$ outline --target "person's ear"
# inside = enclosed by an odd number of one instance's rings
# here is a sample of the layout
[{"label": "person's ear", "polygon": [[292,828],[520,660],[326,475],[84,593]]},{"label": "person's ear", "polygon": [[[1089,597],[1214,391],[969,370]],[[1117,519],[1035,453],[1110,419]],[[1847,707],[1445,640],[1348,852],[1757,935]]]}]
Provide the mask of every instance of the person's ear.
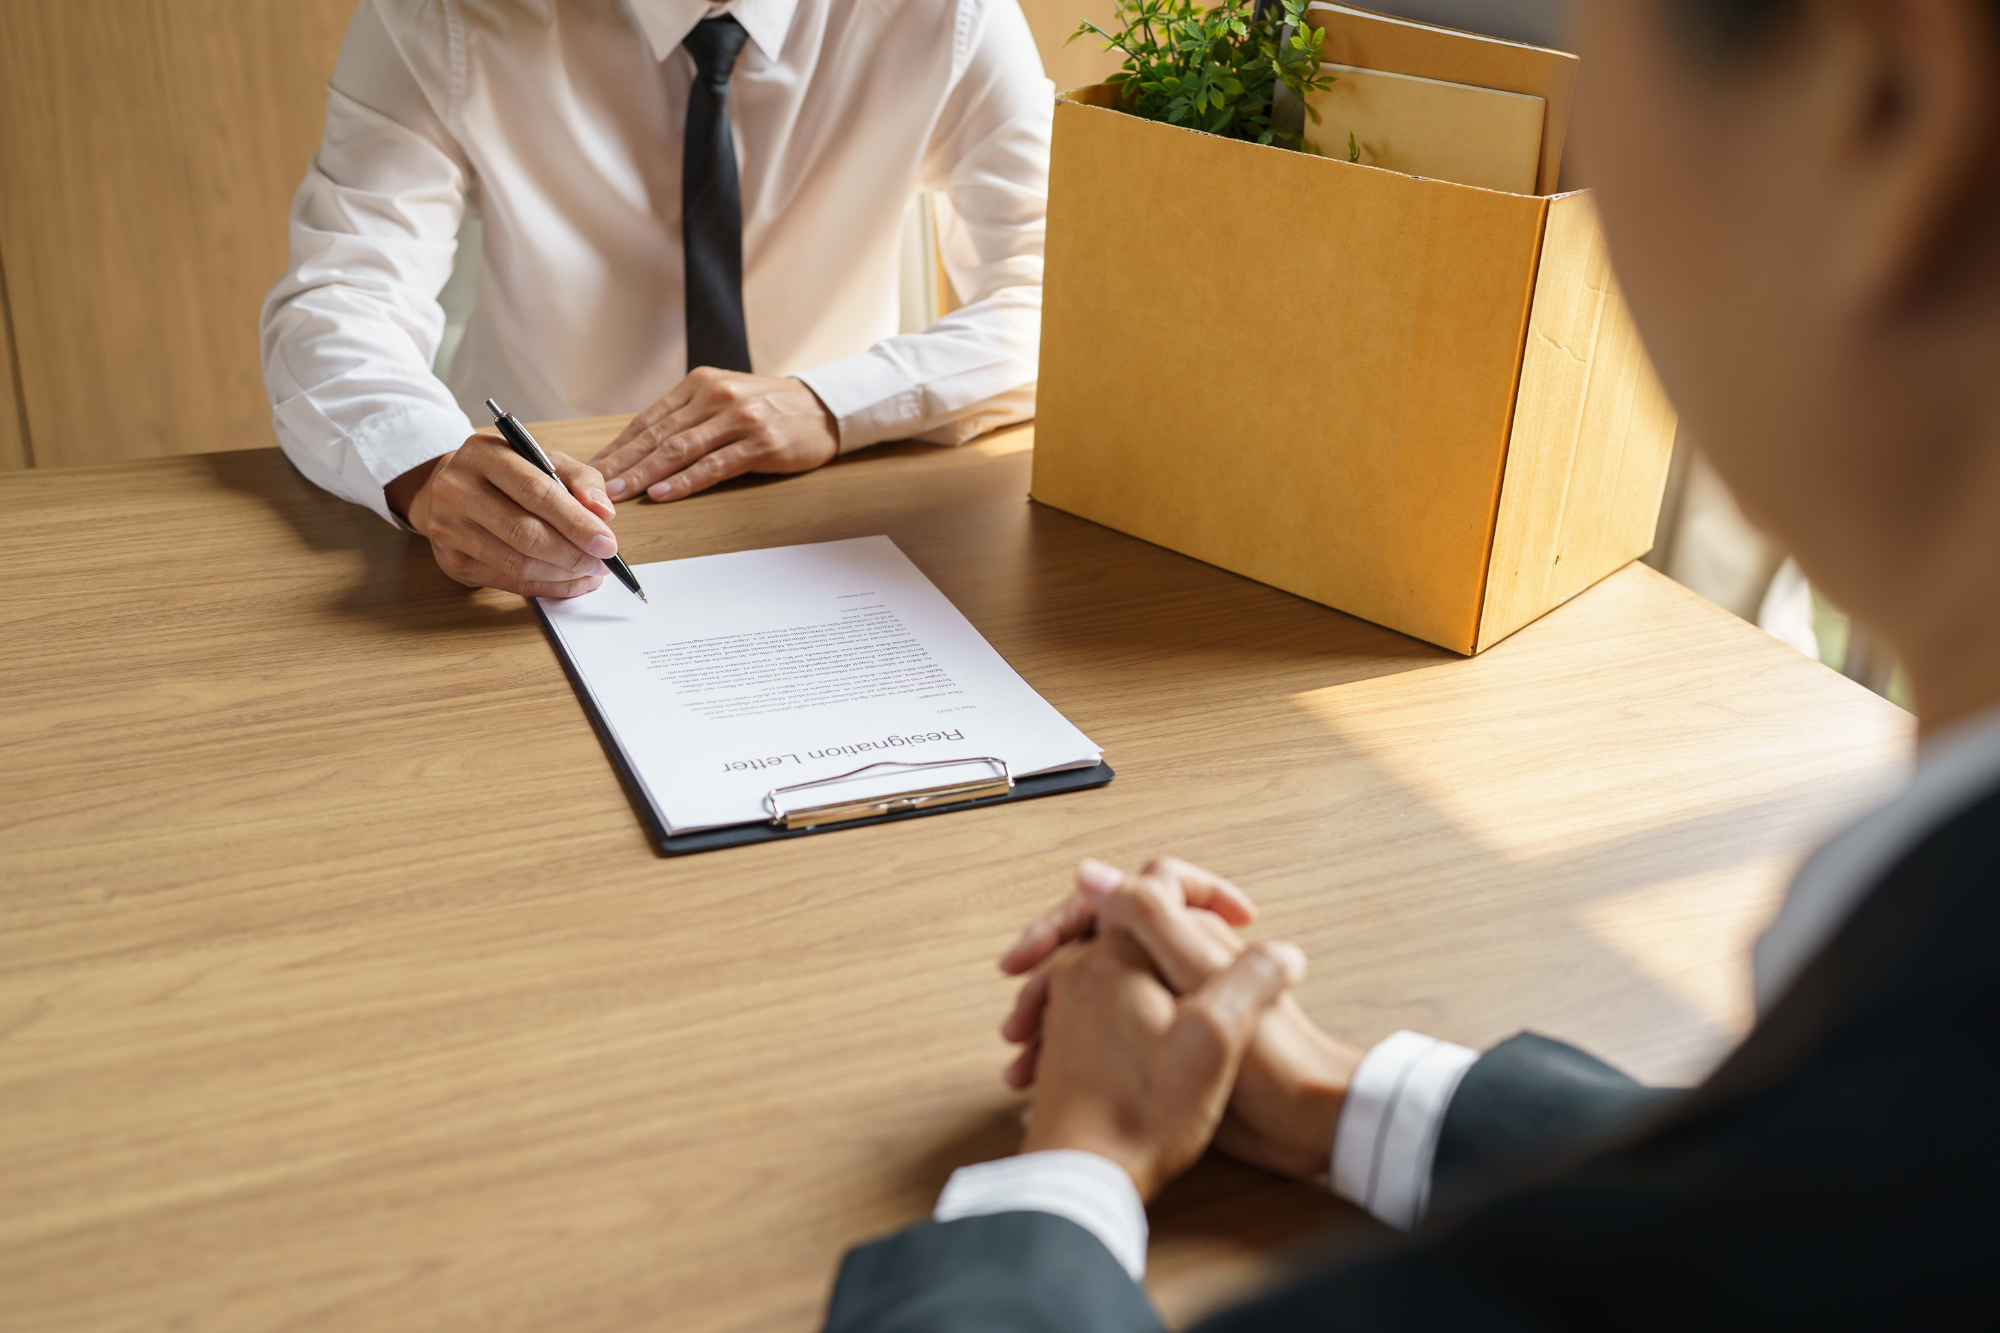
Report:
[{"label": "person's ear", "polygon": [[1995,147],[2000,9],[1990,0],[1835,0],[1812,8],[1817,70],[1807,95],[1818,102],[1829,138],[1821,142],[1842,222],[1835,231],[1831,278],[1837,285],[1836,303],[1868,319],[1887,317],[1924,300],[1961,260],[1967,243],[1983,243]]}]

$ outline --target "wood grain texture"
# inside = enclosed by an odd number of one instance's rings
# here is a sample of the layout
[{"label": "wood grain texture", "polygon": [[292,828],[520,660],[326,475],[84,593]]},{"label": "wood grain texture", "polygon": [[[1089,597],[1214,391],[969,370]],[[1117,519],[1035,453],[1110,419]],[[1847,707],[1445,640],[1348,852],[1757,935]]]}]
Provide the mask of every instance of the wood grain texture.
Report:
[{"label": "wood grain texture", "polygon": [[287,261],[287,209],[320,137],[327,77],[356,0],[5,0],[0,29],[0,253],[4,251],[29,429],[40,465],[56,466],[271,444],[257,344],[258,307]]},{"label": "wood grain texture", "polygon": [[[1332,1028],[1364,1042],[1406,1025],[1481,1045],[1526,1026],[1577,1040],[1655,1080],[1695,1075],[1745,1023],[1743,947],[1804,847],[1900,772],[1911,728],[1902,712],[1649,571],[1631,566],[1470,661],[1025,500],[1031,433],[1018,429],[954,451],[902,444],[857,453],[807,477],[733,484],[673,506],[626,505],[618,529],[633,562],[886,532],[1046,698],[1104,747],[1120,778],[1099,791],[674,860],[656,859],[527,607],[447,583],[420,543],[303,483],[274,450],[0,476],[0,682],[0,1325],[10,1329],[813,1330],[844,1247],[923,1215],[951,1169],[1013,1148],[1019,1102],[1001,1088],[998,1025],[1011,993],[993,960],[1031,913],[1063,894],[1074,858],[1176,852],[1235,876],[1265,909],[1256,934],[1297,939],[1314,959],[1302,998]],[[1272,1272],[1275,1254],[1319,1229],[1364,1226],[1322,1192],[1211,1160],[1156,1206],[1150,1287],[1177,1322]],[[536,427],[546,443],[586,456],[617,422]]]},{"label": "wood grain texture", "polygon": [[1678,421],[1651,365],[1613,273],[1592,196],[1582,192],[1550,200],[1497,513],[1478,641],[1481,651],[1651,548]]}]

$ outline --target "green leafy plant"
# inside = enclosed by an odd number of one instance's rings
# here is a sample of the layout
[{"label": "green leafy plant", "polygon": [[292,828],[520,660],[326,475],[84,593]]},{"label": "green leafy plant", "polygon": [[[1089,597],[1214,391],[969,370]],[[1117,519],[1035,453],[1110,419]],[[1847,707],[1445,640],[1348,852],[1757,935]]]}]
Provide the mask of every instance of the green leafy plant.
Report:
[{"label": "green leafy plant", "polygon": [[1332,86],[1335,77],[1319,70],[1324,33],[1304,24],[1305,0],[1281,0],[1275,4],[1260,4],[1255,0],[1227,0],[1209,7],[1188,0],[1118,0],[1114,33],[1085,20],[1069,40],[1094,33],[1125,57],[1123,68],[1106,79],[1119,90],[1121,109],[1142,117],[1265,145],[1280,144],[1316,152],[1299,127],[1277,123],[1274,101],[1278,88],[1288,89],[1316,123],[1318,116],[1305,101],[1306,94]]}]

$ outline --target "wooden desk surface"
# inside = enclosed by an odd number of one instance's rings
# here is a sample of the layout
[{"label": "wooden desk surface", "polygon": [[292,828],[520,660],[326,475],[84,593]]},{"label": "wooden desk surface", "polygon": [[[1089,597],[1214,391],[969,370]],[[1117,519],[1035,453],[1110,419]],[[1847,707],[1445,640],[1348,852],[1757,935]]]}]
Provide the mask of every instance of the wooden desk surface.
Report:
[{"label": "wooden desk surface", "polygon": [[[1026,501],[1030,434],[1016,430],[959,451],[888,446],[801,478],[744,483],[673,506],[625,506],[619,528],[632,562],[887,532],[1041,692],[1103,746],[1121,776],[1106,790],[688,858],[656,859],[527,607],[445,582],[422,544],[304,484],[272,450],[0,479],[0,1196],[0,1325],[8,1329],[814,1329],[841,1250],[924,1214],[951,1168],[1011,1150],[1019,1101],[1000,1086],[1007,984],[993,960],[1086,852],[1128,863],[1168,849],[1237,877],[1266,909],[1258,932],[1297,939],[1314,959],[1302,998],[1331,1027],[1364,1042],[1406,1025],[1477,1045],[1529,1026],[1579,1041],[1655,1080],[1695,1075],[1747,1021],[1746,946],[1808,842],[1900,773],[1911,727],[1905,714],[1638,565],[1469,662]],[[1272,1247],[1358,1217],[1320,1191],[1210,1160],[1156,1208],[1151,1286],[1177,1320],[1264,1274]],[[544,438],[583,454],[608,424],[551,427]]]}]

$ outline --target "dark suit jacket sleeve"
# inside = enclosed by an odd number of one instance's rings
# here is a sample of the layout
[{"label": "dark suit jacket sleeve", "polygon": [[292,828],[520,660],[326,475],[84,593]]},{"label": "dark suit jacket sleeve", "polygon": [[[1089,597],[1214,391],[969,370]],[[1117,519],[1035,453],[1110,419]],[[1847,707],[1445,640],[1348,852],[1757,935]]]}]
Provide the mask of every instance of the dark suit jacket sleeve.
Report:
[{"label": "dark suit jacket sleeve", "polygon": [[[928,1221],[849,1253],[840,1272],[828,1313],[827,1333],[1016,1333],[1067,1330],[1107,1333],[1159,1333],[1161,1326],[1146,1296],[1096,1238],[1069,1220],[1038,1212],[1017,1212],[938,1223]],[[1433,1197],[1464,1198],[1569,1156],[1578,1156],[1636,1119],[1670,1093],[1646,1087],[1574,1047],[1524,1033],[1490,1050],[1466,1073],[1446,1115],[1434,1168]]]},{"label": "dark suit jacket sleeve", "polygon": [[1468,1070],[1453,1097],[1441,1128],[1432,1170],[1433,1208],[1451,1209],[1520,1177],[1581,1156],[1635,1125],[1674,1094],[1675,1090],[1651,1088],[1579,1049],[1532,1033],[1522,1033],[1489,1050]]},{"label": "dark suit jacket sleeve", "polygon": [[829,1306],[825,1333],[1052,1333],[1056,1330],[1097,1333],[1161,1333],[1162,1327],[1147,1297],[1097,1238],[1067,1219],[1040,1212],[1014,1212],[939,1223],[928,1221],[850,1252],[843,1262]]}]

